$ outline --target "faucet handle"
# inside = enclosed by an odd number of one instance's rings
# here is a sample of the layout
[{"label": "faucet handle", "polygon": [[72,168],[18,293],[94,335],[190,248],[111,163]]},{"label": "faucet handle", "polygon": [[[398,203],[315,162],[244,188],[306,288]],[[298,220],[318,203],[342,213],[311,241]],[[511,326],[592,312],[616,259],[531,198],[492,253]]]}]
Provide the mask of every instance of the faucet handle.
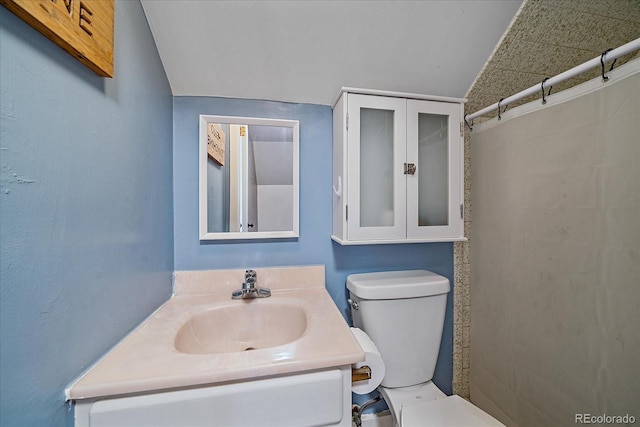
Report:
[{"label": "faucet handle", "polygon": [[246,270],[245,273],[245,279],[247,279],[251,278],[255,280],[257,274],[255,270]]}]

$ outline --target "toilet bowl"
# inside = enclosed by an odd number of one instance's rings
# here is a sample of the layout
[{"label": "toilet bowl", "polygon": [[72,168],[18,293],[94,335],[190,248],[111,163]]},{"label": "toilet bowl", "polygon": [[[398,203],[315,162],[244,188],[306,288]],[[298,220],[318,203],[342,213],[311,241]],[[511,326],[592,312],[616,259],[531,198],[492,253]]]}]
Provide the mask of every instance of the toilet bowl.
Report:
[{"label": "toilet bowl", "polygon": [[448,426],[462,427],[467,426],[504,426],[499,421],[459,396],[448,396],[431,382],[436,365],[444,323],[447,294],[451,288],[447,278],[425,270],[399,271],[356,274],[348,276],[347,285],[352,303],[353,324],[367,333],[378,349],[385,364],[385,375],[379,390],[390,409],[396,426],[409,427]]},{"label": "toilet bowl", "polygon": [[484,427],[504,426],[499,421],[459,396],[455,395],[448,396],[440,390],[429,380],[428,382],[417,386],[393,389],[381,387],[379,390],[391,410],[396,426],[409,427]]}]

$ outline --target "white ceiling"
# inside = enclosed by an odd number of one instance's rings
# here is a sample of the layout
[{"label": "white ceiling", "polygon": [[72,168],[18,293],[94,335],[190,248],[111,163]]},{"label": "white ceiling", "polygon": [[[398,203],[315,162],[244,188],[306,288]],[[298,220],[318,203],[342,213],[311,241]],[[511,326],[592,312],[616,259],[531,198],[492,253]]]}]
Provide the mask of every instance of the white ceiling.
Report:
[{"label": "white ceiling", "polygon": [[341,87],[355,87],[463,98],[521,5],[521,0],[369,1],[239,1],[141,0],[174,96],[217,96],[332,105]]}]

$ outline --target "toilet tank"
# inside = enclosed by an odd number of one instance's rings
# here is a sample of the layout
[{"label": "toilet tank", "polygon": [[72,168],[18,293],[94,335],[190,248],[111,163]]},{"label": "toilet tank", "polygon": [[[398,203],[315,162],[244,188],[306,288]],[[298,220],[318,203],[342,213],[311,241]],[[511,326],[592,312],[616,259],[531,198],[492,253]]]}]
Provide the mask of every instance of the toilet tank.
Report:
[{"label": "toilet tank", "polygon": [[381,385],[390,388],[405,387],[422,383],[432,379],[438,356],[444,323],[447,294],[451,287],[447,278],[425,270],[404,271],[380,272],[348,275],[347,286],[351,298],[356,304],[352,304],[352,314],[354,326],[366,332],[379,350],[385,365],[386,373]]}]

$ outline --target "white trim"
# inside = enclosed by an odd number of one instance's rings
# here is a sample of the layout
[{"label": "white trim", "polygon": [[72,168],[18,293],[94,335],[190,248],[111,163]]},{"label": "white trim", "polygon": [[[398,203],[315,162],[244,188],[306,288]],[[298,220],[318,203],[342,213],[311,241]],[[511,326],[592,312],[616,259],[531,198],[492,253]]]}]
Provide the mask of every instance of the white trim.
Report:
[{"label": "white trim", "polygon": [[519,106],[502,113],[500,120],[496,117],[481,123],[473,124],[473,132],[485,130],[493,127],[510,119],[554,105],[569,101],[597,90],[601,88],[615,83],[640,72],[640,58],[628,62],[608,73],[609,80],[603,81],[601,77],[598,77],[560,92],[545,97],[546,103],[543,105],[540,100],[533,101]]},{"label": "white trim", "polygon": [[464,98],[459,98],[429,95],[410,93],[389,91],[358,88],[346,87],[342,87],[332,105],[333,109],[344,92],[348,93],[368,95],[372,95],[410,99],[427,100],[439,102],[466,103],[468,99]]},{"label": "white trim", "polygon": [[[297,239],[299,235],[299,121],[295,120],[272,119],[248,117],[205,115],[199,115],[199,224],[199,240],[213,241],[220,240],[249,240],[272,239]],[[233,124],[264,126],[276,126],[292,128],[293,132],[293,203],[292,230],[283,231],[257,232],[208,232],[207,205],[207,179],[206,168],[207,164],[206,127],[207,122],[219,122]]]},{"label": "white trim", "polygon": [[405,238],[399,239],[360,240],[344,240],[332,234],[331,239],[337,243],[344,246],[357,245],[365,245],[388,244],[401,244],[424,243],[447,242],[455,242],[457,241],[464,242],[469,240],[465,237],[451,237],[441,238],[409,239]]}]

